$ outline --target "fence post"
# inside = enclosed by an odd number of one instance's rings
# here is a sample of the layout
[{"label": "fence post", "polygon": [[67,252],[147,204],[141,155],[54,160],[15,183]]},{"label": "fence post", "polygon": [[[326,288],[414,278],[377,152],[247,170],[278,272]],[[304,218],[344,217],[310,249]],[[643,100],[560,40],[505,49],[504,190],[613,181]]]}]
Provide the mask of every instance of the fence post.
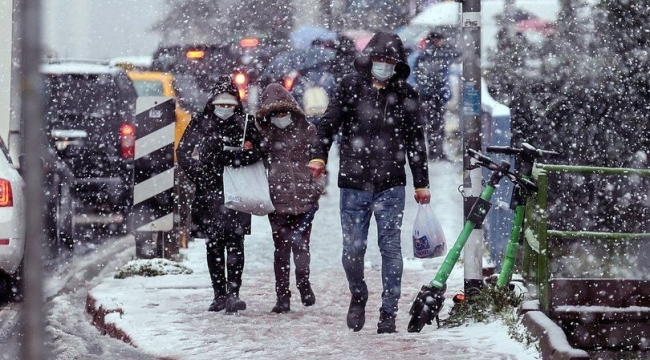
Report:
[{"label": "fence post", "polygon": [[539,171],[537,182],[538,188],[538,208],[537,213],[538,217],[537,228],[539,247],[537,277],[538,281],[540,308],[548,315],[549,305],[549,260],[550,252],[548,246],[548,239],[547,235],[548,225],[548,192],[548,179],[545,171]]}]

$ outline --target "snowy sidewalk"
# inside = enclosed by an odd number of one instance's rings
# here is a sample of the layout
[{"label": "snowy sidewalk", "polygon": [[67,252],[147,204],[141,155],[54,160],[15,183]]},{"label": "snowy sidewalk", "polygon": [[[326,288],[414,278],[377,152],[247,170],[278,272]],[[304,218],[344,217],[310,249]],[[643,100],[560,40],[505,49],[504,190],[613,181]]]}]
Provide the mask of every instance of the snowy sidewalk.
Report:
[{"label": "snowy sidewalk", "polygon": [[[378,335],[376,329],[379,313],[381,287],[380,270],[381,261],[376,242],[374,219],[369,232],[369,245],[366,257],[366,279],[370,293],[366,311],[366,325],[360,332],[355,333],[347,328],[345,319],[349,302],[349,293],[341,262],[341,233],[338,208],[338,189],[336,185],[336,161],[327,165],[332,175],[327,194],[323,196],[314,222],[311,245],[312,259],[312,284],[317,300],[313,307],[304,307],[300,302],[293,275],[291,312],[287,314],[274,314],[270,312],[275,302],[271,230],[266,217],[253,217],[253,234],[246,237],[246,262],[240,296],[249,308],[234,315],[206,311],[212,296],[205,258],[205,246],[202,240],[191,242],[188,249],[182,249],[183,264],[194,271],[189,275],[168,275],[156,277],[132,277],[125,279],[106,279],[89,293],[89,311],[104,314],[103,325],[114,335],[121,335],[134,346],[165,359],[396,359],[538,359],[537,352],[509,338],[506,325],[498,321],[487,324],[482,323],[450,329],[427,326],[418,335],[406,332],[411,302],[421,286],[431,281],[443,258],[422,260],[414,258],[410,238],[417,205],[413,199],[412,181],[407,187],[407,202],[402,230],[404,269],[402,292],[397,320],[398,333]],[[445,232],[450,247],[462,227],[462,199],[457,189],[461,181],[461,166],[457,163],[430,163],[430,179],[435,188],[432,192],[432,203]],[[454,269],[448,282],[448,295],[463,289],[463,268],[460,262]],[[446,318],[452,302],[448,298],[441,317]]]}]

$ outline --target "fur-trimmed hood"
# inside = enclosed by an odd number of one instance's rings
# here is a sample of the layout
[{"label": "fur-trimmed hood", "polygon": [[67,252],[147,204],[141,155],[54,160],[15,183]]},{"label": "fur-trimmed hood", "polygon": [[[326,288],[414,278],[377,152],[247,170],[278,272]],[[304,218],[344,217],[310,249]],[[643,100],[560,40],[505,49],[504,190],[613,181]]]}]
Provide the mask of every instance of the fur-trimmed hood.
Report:
[{"label": "fur-trimmed hood", "polygon": [[305,114],[293,96],[281,85],[277,83],[270,83],[262,93],[260,109],[257,111],[256,115],[260,123],[265,123],[271,120],[267,119],[268,115],[277,111],[290,111],[294,116],[305,117]]}]

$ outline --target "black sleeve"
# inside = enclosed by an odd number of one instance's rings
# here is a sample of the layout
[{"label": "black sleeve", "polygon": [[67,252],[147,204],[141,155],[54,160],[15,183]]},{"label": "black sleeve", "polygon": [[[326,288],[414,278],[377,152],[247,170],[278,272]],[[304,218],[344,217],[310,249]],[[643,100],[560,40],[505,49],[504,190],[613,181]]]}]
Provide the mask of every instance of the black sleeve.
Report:
[{"label": "black sleeve", "polygon": [[224,150],[220,152],[219,161],[223,166],[229,166],[236,167],[250,165],[255,163],[261,160],[263,156],[261,148],[261,137],[258,130],[256,129],[254,120],[250,119],[246,131],[245,141],[251,141],[253,148],[249,150]]},{"label": "black sleeve", "polygon": [[405,102],[404,106],[406,114],[406,120],[404,123],[405,144],[407,151],[407,156],[413,179],[415,188],[429,188],[428,166],[424,131],[424,124],[421,115],[419,98],[416,92],[410,88],[405,98]]},{"label": "black sleeve", "polygon": [[200,115],[193,117],[185,132],[182,137],[177,150],[177,159],[179,164],[183,169],[189,178],[197,187],[212,188],[218,188],[220,185],[220,180],[223,167],[218,164],[219,153],[222,151],[223,145],[218,135],[212,132],[204,133],[206,132],[200,124],[203,119]]},{"label": "black sleeve", "polygon": [[341,125],[341,117],[344,111],[344,105],[350,93],[349,88],[352,87],[351,75],[346,75],[337,88],[334,96],[329,103],[326,111],[319,122],[317,128],[318,140],[319,144],[315,149],[313,156],[314,159],[321,159],[326,162],[332,144],[338,132]]},{"label": "black sleeve", "polygon": [[199,128],[199,120],[197,116],[193,116],[181,138],[176,153],[178,163],[190,180],[195,184],[200,183],[201,168],[201,164],[199,160],[195,159],[192,155],[195,150],[199,151],[201,140]]}]

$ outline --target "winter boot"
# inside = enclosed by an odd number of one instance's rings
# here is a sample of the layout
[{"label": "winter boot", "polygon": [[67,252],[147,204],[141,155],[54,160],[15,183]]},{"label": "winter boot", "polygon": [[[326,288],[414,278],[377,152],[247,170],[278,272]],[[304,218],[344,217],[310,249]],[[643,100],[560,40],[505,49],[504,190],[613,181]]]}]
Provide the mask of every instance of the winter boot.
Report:
[{"label": "winter boot", "polygon": [[213,301],[208,308],[208,311],[218,312],[226,308],[227,296],[223,295],[215,295]]},{"label": "winter boot", "polygon": [[227,299],[225,307],[226,311],[226,313],[235,313],[241,310],[245,310],[247,306],[245,302],[239,298],[240,297],[236,294],[230,294]]},{"label": "winter boot", "polygon": [[305,306],[311,306],[315,304],[316,298],[315,300],[315,295],[309,283],[306,283],[308,284],[298,287],[300,293],[301,299],[302,304]]},{"label": "winter boot", "polygon": [[384,311],[380,311],[380,317],[377,330],[377,334],[392,333],[396,332],[395,318],[395,314],[390,314]]},{"label": "winter boot", "polygon": [[271,312],[279,314],[283,313],[287,313],[290,312],[290,297],[282,296],[284,297],[277,297],[277,301],[275,306],[272,308]]},{"label": "winter boot", "polygon": [[365,306],[368,298],[356,298],[352,296],[347,315],[347,326],[355,332],[360,331],[363,327],[365,323]]}]

